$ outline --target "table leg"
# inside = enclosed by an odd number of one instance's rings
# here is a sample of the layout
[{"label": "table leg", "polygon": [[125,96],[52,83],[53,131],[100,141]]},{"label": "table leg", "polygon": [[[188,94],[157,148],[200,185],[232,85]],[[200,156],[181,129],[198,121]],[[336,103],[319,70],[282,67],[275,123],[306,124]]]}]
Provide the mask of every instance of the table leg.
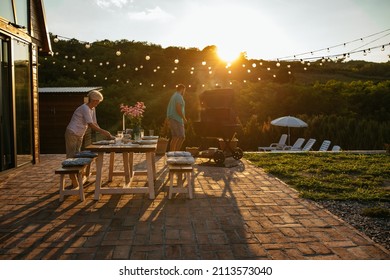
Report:
[{"label": "table leg", "polygon": [[150,199],[154,199],[155,198],[154,181],[154,171],[155,167],[153,167],[153,152],[147,152],[146,155],[147,171],[148,185],[149,193],[149,197]]},{"label": "table leg", "polygon": [[109,171],[108,181],[111,182],[113,177],[114,168],[115,154],[114,152],[111,152],[110,155]]},{"label": "table leg", "polygon": [[133,152],[129,152],[128,155],[129,164],[130,172],[130,177],[134,176],[133,175],[134,169],[134,154]]},{"label": "table leg", "polygon": [[158,179],[157,178],[156,165],[156,153],[153,152],[152,155],[152,159],[153,163],[152,161],[153,172],[154,180]]},{"label": "table leg", "polygon": [[94,200],[99,200],[100,196],[100,191],[102,178],[102,174],[103,162],[104,153],[103,152],[99,152],[98,155],[96,162],[96,174],[95,191]]},{"label": "table leg", "polygon": [[124,170],[125,182],[126,186],[130,183],[130,179],[131,175],[130,175],[129,158],[129,154],[128,152],[124,152],[122,153],[123,157],[123,164]]}]

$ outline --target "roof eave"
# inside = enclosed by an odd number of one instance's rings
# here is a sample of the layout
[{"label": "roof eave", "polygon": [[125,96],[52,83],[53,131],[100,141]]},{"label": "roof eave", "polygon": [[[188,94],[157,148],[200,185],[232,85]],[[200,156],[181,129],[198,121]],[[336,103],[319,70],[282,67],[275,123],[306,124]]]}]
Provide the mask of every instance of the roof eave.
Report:
[{"label": "roof eave", "polygon": [[40,54],[47,55],[52,55],[52,49],[49,32],[47,26],[46,14],[45,12],[43,0],[37,0],[40,14],[41,12],[41,17],[42,21],[40,23],[40,27],[42,30],[43,35],[44,33],[42,40],[42,45],[39,50]]}]

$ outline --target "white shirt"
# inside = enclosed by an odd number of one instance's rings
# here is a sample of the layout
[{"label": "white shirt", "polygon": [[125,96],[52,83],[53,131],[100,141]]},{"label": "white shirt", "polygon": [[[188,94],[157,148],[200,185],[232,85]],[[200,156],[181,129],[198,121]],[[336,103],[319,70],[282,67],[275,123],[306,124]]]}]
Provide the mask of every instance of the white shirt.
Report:
[{"label": "white shirt", "polygon": [[76,135],[80,137],[83,137],[85,133],[88,128],[88,124],[91,123],[97,123],[96,114],[95,108],[91,109],[89,108],[87,104],[82,104],[84,105],[79,106],[74,112],[70,122],[67,127],[70,131],[71,131]]}]

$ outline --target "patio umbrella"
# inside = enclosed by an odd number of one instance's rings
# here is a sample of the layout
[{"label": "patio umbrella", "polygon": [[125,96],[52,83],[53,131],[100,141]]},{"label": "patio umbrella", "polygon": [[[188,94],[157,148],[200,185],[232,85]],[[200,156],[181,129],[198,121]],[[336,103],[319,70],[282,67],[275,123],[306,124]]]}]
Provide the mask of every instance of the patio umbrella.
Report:
[{"label": "patio umbrella", "polygon": [[271,121],[271,124],[277,126],[288,127],[288,145],[290,145],[290,127],[305,127],[309,126],[305,122],[298,118],[290,116],[284,116]]}]

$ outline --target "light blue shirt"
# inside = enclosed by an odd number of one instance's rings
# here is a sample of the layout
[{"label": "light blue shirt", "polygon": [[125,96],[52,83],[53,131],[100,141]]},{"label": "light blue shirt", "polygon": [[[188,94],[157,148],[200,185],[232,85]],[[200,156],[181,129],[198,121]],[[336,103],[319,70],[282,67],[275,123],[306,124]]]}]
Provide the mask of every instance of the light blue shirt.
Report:
[{"label": "light blue shirt", "polygon": [[175,92],[172,96],[168,104],[167,109],[167,118],[168,118],[176,120],[181,123],[185,123],[184,122],[181,116],[177,113],[176,108],[176,104],[180,104],[182,109],[182,113],[184,117],[185,115],[185,102],[183,97],[179,92]]}]

